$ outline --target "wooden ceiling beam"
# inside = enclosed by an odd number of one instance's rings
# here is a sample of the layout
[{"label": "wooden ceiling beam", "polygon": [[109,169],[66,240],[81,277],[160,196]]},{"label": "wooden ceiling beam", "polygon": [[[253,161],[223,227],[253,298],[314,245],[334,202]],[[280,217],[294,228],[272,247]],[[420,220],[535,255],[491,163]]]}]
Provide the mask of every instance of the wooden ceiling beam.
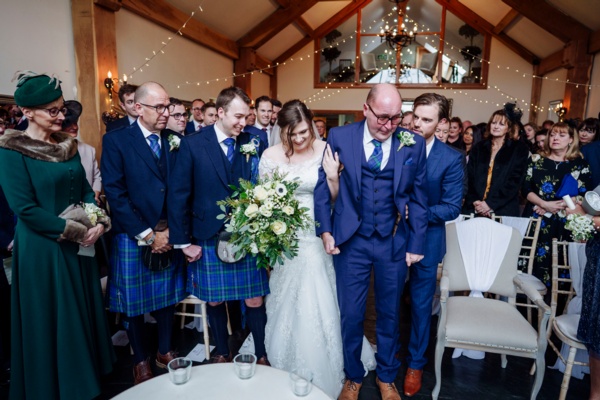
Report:
[{"label": "wooden ceiling beam", "polygon": [[257,53],[256,54],[256,58],[255,60],[256,64],[256,69],[265,71],[261,72],[269,75],[273,75],[274,73],[274,68],[270,68],[274,65],[272,61],[261,55]]},{"label": "wooden ceiling beam", "polygon": [[594,54],[600,52],[600,30],[597,30],[590,35],[588,46],[588,53],[590,54]]},{"label": "wooden ceiling beam", "polygon": [[516,19],[519,15],[518,11],[511,9],[502,19],[493,29],[494,34],[499,34],[503,32],[507,27],[509,25]]},{"label": "wooden ceiling beam", "polygon": [[[175,34],[190,16],[176,8],[164,0],[121,0],[121,4],[123,8],[159,25],[171,31]],[[236,42],[215,31],[193,18],[187,22],[186,27],[182,32],[184,37],[227,57],[235,60],[239,58],[239,48]]]},{"label": "wooden ceiling beam", "polygon": [[300,17],[296,19],[295,23],[298,27],[299,28],[312,38],[314,38],[314,30],[308,23],[304,18]]},{"label": "wooden ceiling beam", "polygon": [[548,56],[541,60],[539,66],[538,64],[536,75],[539,76],[544,76],[549,73],[553,71],[557,70],[561,68],[571,68],[572,66],[565,59],[565,50],[564,48]]},{"label": "wooden ceiling beam", "polygon": [[511,38],[507,35],[503,33],[498,34],[494,33],[494,26],[488,22],[483,18],[461,3],[456,0],[435,0],[440,4],[445,7],[465,22],[475,28],[492,36],[501,42],[514,52],[530,63],[536,65],[539,61],[539,57]]},{"label": "wooden ceiling beam", "polygon": [[544,0],[502,0],[502,1],[549,33],[566,43],[571,40],[588,38],[592,31],[575,19],[563,13]]},{"label": "wooden ceiling beam", "polygon": [[[316,29],[314,31],[314,37],[320,37],[325,35],[355,14],[358,9],[370,3],[373,0],[353,0],[353,1]],[[288,50],[275,59],[273,62],[281,64],[291,57],[298,51],[308,44],[314,39],[311,36],[307,35],[288,49]]]},{"label": "wooden ceiling beam", "polygon": [[303,1],[291,1],[288,7],[280,7],[241,38],[237,42],[240,47],[250,47],[257,49],[264,44],[279,32],[284,29],[318,2],[318,0],[307,0]]}]

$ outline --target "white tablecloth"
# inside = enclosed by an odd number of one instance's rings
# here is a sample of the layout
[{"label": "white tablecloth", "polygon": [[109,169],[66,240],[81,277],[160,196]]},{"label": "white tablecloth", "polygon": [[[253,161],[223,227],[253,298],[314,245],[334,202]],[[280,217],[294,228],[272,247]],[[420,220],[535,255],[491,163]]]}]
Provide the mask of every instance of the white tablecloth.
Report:
[{"label": "white tablecloth", "polygon": [[[301,398],[294,395],[292,391],[288,372],[269,367],[257,365],[255,374],[251,379],[241,380],[235,375],[233,362],[222,364],[211,364],[193,367],[190,381],[182,385],[175,385],[171,383],[167,374],[163,374],[143,383],[133,387],[113,398],[119,400],[189,400],[209,399],[214,400],[229,400],[233,399],[240,400],[281,400],[290,399],[297,400]],[[314,385],[310,394],[302,398],[308,400],[331,400],[328,396]]]}]

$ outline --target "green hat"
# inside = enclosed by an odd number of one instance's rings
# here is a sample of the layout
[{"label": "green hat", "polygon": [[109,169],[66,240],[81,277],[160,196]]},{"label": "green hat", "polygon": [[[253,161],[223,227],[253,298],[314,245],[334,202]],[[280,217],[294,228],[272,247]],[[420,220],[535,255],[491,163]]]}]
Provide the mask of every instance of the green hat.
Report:
[{"label": "green hat", "polygon": [[19,71],[17,74],[17,88],[14,94],[14,98],[17,105],[21,107],[33,107],[50,103],[56,100],[62,96],[62,91],[60,86],[60,82],[57,78],[46,75],[42,75],[29,71]]}]

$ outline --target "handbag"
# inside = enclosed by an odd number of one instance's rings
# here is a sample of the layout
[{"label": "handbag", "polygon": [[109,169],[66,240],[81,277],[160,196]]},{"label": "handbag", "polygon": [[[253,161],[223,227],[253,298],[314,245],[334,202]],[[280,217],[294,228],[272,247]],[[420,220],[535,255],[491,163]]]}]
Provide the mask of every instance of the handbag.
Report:
[{"label": "handbag", "polygon": [[142,261],[145,266],[150,270],[156,272],[162,271],[172,266],[172,249],[164,253],[152,253],[152,246],[143,246],[142,251]]},{"label": "handbag", "polygon": [[240,252],[238,256],[236,256],[236,246],[230,243],[232,232],[222,231],[218,235],[216,249],[217,256],[221,262],[226,263],[235,263],[239,261],[246,255],[244,251]]}]

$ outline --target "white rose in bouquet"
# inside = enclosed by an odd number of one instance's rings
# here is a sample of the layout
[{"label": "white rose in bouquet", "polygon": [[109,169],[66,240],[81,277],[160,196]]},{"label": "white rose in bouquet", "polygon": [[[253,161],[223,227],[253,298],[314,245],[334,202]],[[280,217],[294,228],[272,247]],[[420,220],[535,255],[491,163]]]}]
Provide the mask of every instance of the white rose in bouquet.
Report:
[{"label": "white rose in bouquet", "polygon": [[272,215],[272,209],[268,208],[266,205],[262,205],[259,209],[261,215],[268,218],[269,217]]},{"label": "white rose in bouquet", "polygon": [[277,220],[272,223],[271,226],[272,231],[277,235],[281,235],[285,233],[287,229],[287,227],[285,223],[281,221]]},{"label": "white rose in bouquet", "polygon": [[258,205],[254,204],[250,204],[247,208],[244,213],[248,218],[252,218],[256,216],[259,212],[259,208]]},{"label": "white rose in bouquet", "polygon": [[294,213],[294,209],[290,206],[284,206],[282,209],[283,212],[288,215],[293,215]]},{"label": "white rose in bouquet", "polygon": [[254,198],[260,202],[262,202],[266,199],[268,198],[268,191],[262,186],[259,185],[254,188],[253,192],[254,194]]}]

